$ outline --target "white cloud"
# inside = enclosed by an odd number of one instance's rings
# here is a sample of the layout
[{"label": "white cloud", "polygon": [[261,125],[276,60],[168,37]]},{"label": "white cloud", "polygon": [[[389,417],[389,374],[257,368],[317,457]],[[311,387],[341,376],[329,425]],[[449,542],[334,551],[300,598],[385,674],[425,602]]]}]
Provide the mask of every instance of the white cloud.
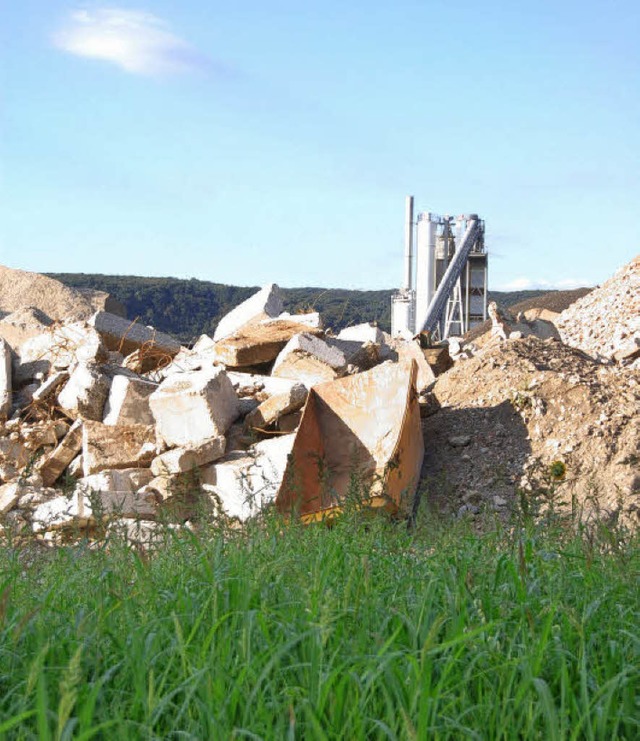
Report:
[{"label": "white cloud", "polygon": [[133,74],[156,76],[185,72],[209,66],[207,59],[185,41],[173,33],[165,22],[151,13],[117,8],[102,8],[93,10],[81,10],[72,12],[63,27],[55,33],[52,40],[56,47],[69,53],[84,57],[110,62]]},{"label": "white cloud", "polygon": [[590,282],[584,279],[579,279],[567,278],[555,281],[537,280],[525,277],[519,277],[505,283],[499,285],[495,290],[504,291],[536,290],[568,290],[581,287],[590,286]]}]

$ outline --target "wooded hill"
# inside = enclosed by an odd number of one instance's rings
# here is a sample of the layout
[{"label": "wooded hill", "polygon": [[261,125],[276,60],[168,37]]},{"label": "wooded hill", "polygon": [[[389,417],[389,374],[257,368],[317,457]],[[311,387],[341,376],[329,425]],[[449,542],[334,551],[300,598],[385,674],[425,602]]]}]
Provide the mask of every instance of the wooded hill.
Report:
[{"label": "wooded hill", "polygon": [[[68,286],[106,291],[125,306],[127,317],[169,333],[184,343],[189,343],[203,333],[212,334],[220,318],[259,289],[259,286],[245,287],[233,286],[194,279],[186,279],[71,273],[48,274]],[[383,330],[390,331],[390,297],[394,289],[367,291],[305,287],[303,288],[282,288],[285,310],[292,312],[320,311],[326,326],[336,330],[367,321],[376,321]],[[489,298],[506,307],[527,299],[542,295],[547,291],[518,291],[514,292],[490,292]]]}]

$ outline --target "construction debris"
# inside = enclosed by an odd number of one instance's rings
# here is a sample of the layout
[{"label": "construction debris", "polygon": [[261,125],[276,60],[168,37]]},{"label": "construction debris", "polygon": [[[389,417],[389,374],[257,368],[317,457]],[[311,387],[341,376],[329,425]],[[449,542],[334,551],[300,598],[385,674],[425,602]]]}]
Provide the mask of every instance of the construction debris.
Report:
[{"label": "construction debris", "polygon": [[[557,318],[528,306],[529,315],[511,316],[492,307],[493,329],[472,340],[457,337],[433,347],[429,337],[393,340],[372,323],[349,328],[336,337],[322,330],[319,315],[285,315],[276,285],[267,286],[221,321],[214,338],[204,335],[190,349],[157,331],[102,311],[89,316],[74,310],[67,319],[54,310],[55,323],[39,309],[11,305],[13,313],[0,322],[0,431],[0,512],[4,529],[26,529],[44,539],[92,535],[96,528],[117,527],[133,537],[135,520],[141,521],[143,540],[156,534],[154,520],[168,518],[184,526],[201,518],[243,522],[274,506],[283,514],[310,520],[334,515],[348,505],[378,507],[403,515],[411,506],[423,468],[434,503],[444,502],[462,517],[478,517],[486,507],[503,514],[512,508],[519,491],[535,491],[535,473],[559,459],[568,469],[566,488],[582,506],[586,503],[585,481],[602,488],[612,481],[628,512],[639,506],[637,474],[633,474],[638,448],[638,285],[636,260],[611,282],[584,298],[588,321],[575,305]],[[609,343],[604,306],[616,304]],[[39,295],[23,297],[30,305],[52,309]],[[565,341],[581,345],[592,357],[562,344],[553,319]],[[608,512],[615,506],[611,494],[602,499]],[[423,464],[423,431],[428,453]]]},{"label": "construction debris", "polygon": [[266,319],[277,317],[283,311],[283,303],[277,284],[268,284],[255,294],[235,308],[221,319],[216,328],[213,339],[217,341],[226,338],[251,325],[257,324]]},{"label": "construction debris", "polygon": [[594,358],[612,361],[627,365],[640,357],[640,256],[638,256],[601,286],[577,301],[559,315],[556,322],[563,342],[573,347],[579,348]]},{"label": "construction debris", "polygon": [[392,512],[407,511],[419,481],[423,452],[420,417],[415,388],[417,369],[415,362],[405,363],[385,363],[371,370],[335,381],[317,385],[311,389],[277,498],[278,509],[285,514],[296,513],[308,519],[323,517],[341,509],[345,504],[384,507]]}]

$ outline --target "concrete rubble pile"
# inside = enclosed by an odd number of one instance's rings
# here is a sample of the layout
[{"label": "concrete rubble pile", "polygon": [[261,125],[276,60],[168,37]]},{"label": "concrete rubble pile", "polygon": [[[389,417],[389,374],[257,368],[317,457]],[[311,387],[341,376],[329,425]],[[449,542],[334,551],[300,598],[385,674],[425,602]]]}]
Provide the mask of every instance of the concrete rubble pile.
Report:
[{"label": "concrete rubble pile", "polygon": [[372,373],[381,363],[407,367],[405,375],[420,393],[436,379],[417,342],[393,341],[373,325],[353,326],[336,337],[322,330],[319,314],[292,315],[284,312],[277,285],[268,285],[221,320],[213,338],[204,335],[189,349],[171,337],[100,309],[89,316],[53,319],[37,306],[15,308],[0,324],[0,528],[17,532],[26,529],[48,542],[75,534],[90,535],[101,528],[120,526],[130,533],[136,521],[147,535],[165,518],[184,523],[197,518],[224,518],[243,521],[270,505],[278,493],[311,388],[361,374]]},{"label": "concrete rubble pile", "polygon": [[640,366],[640,255],[615,273],[613,277],[592,292],[577,301],[560,314],[556,321],[563,342],[573,347],[578,348],[597,359],[628,365],[635,363],[636,368]]}]

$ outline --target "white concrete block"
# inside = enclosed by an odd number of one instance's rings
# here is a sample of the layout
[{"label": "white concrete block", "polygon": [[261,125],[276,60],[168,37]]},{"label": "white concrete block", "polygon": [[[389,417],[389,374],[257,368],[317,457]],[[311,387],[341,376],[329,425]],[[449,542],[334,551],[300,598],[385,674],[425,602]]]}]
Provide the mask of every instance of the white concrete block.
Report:
[{"label": "white concrete block", "polygon": [[163,353],[172,358],[180,349],[180,343],[171,336],[136,322],[131,321],[107,312],[100,311],[93,315],[89,321],[101,337],[109,350],[122,352],[125,356],[143,347],[153,349],[154,353]]},{"label": "white concrete block", "polygon": [[92,364],[79,364],[72,373],[69,379],[58,396],[58,403],[64,412],[73,418],[82,418],[92,420],[102,420],[104,406],[110,389],[111,381],[98,367]]},{"label": "white concrete block", "polygon": [[166,452],[155,458],[151,465],[151,470],[154,476],[159,476],[187,472],[195,468],[209,464],[223,456],[226,448],[226,439],[223,435],[211,439],[194,448],[175,448]]},{"label": "white concrete block", "polygon": [[235,308],[221,319],[218,324],[213,339],[217,341],[229,336],[241,328],[250,324],[258,323],[265,319],[277,317],[282,311],[283,305],[278,286],[274,284],[268,284],[255,294]]},{"label": "white concrete block", "polygon": [[341,330],[337,336],[338,339],[345,340],[356,341],[362,343],[371,342],[379,344],[384,344],[384,333],[378,327],[371,323],[365,323],[357,325],[351,326]]},{"label": "white concrete block", "polygon": [[158,388],[158,384],[132,374],[118,373],[113,379],[104,411],[103,423],[107,425],[118,425],[135,424],[154,425],[154,419],[149,404],[149,397]]},{"label": "white concrete block", "polygon": [[273,501],[278,491],[287,463],[287,458],[292,449],[295,435],[291,434],[263,441],[253,446],[249,451],[230,454],[227,460],[202,469],[201,476],[202,488],[209,493],[215,505],[219,507],[226,516],[244,521],[256,515],[265,507]]},{"label": "white concrete block", "polygon": [[245,422],[248,428],[262,430],[277,422],[283,416],[289,413],[297,411],[302,408],[306,401],[309,392],[307,387],[301,383],[297,383],[286,393],[273,395],[263,402],[254,410],[247,415]]},{"label": "white concrete block", "polygon": [[345,372],[348,361],[348,357],[342,349],[335,345],[331,345],[321,338],[304,333],[300,333],[294,336],[287,344],[275,360],[271,376],[294,379],[310,387],[318,383],[333,380]]},{"label": "white concrete block", "polygon": [[224,434],[238,415],[238,397],[224,370],[220,368],[213,368],[206,371],[198,371],[173,375],[166,379],[149,398],[151,409],[155,419],[158,434],[168,446],[196,447],[210,439]]}]

